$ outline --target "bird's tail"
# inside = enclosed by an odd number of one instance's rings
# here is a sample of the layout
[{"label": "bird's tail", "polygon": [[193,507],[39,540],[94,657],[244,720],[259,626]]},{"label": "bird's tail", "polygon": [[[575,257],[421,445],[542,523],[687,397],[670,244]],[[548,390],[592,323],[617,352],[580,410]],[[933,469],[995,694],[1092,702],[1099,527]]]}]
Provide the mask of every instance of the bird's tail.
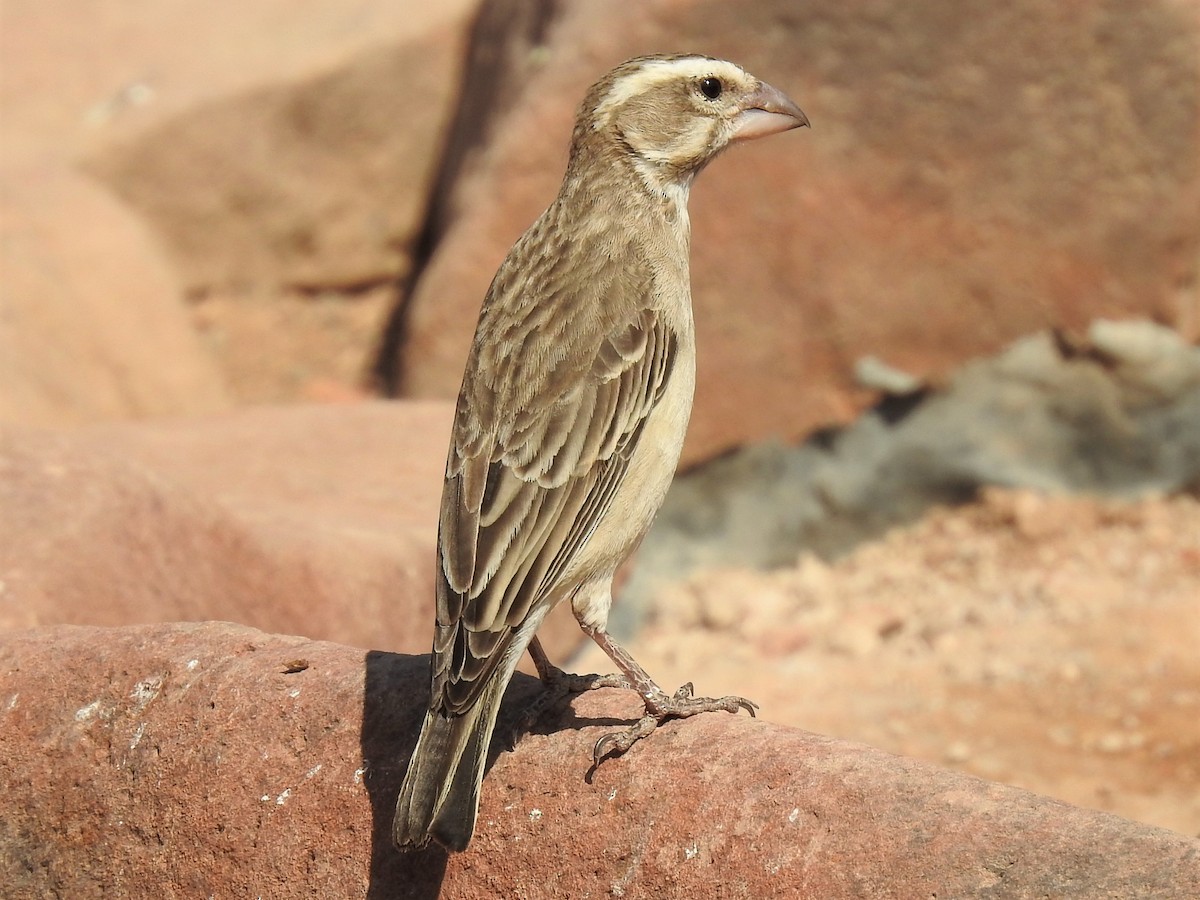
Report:
[{"label": "bird's tail", "polygon": [[447,715],[434,709],[427,713],[399,794],[393,826],[393,841],[400,849],[415,849],[425,846],[430,838],[452,851],[464,851],[472,837],[477,813],[479,794],[489,746],[505,685],[505,679],[493,678],[475,703],[460,715]]}]

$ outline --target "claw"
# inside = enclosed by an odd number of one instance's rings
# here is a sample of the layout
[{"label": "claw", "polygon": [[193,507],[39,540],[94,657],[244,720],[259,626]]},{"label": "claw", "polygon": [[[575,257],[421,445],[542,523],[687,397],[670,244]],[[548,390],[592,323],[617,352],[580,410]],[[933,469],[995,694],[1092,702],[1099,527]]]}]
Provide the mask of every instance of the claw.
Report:
[{"label": "claw", "polygon": [[603,759],[607,756],[611,744],[615,743],[618,737],[617,733],[613,732],[605,735],[598,739],[593,750],[593,756],[594,766],[598,767]]},{"label": "claw", "polygon": [[662,720],[649,713],[632,726],[624,731],[608,733],[599,739],[593,749],[594,764],[598,767],[601,761],[610,753],[614,752],[619,755],[627,751],[633,744],[652,733]]},{"label": "claw", "polygon": [[661,701],[656,704],[647,703],[647,712],[639,721],[624,731],[605,734],[595,744],[593,750],[593,762],[597,768],[603,759],[612,754],[620,755],[627,751],[633,744],[652,733],[662,723],[673,718],[685,718],[704,712],[722,710],[735,714],[742,708],[755,718],[758,705],[744,698],[730,695],[719,699],[693,698],[693,684],[689,683],[680,687],[669,702],[660,692]]}]

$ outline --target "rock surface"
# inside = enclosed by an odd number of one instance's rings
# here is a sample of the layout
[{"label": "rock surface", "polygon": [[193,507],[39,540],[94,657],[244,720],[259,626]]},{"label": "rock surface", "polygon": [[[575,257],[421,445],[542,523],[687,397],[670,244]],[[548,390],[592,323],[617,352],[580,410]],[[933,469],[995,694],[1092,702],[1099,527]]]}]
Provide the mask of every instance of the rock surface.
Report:
[{"label": "rock surface", "polygon": [[[6,89],[1,97],[14,139],[12,155],[55,159],[65,165],[86,165],[149,220],[191,292],[262,280],[298,284],[357,284],[398,274],[404,249],[419,229],[440,136],[457,92],[460,40],[475,0],[430,4],[363,1],[350,6],[328,0],[188,3],[139,9],[111,0],[82,0],[68,15],[39,3],[16,0],[6,18]],[[80,53],[80,43],[98,52]]]},{"label": "rock surface", "polygon": [[0,166],[0,420],[39,425],[77,424],[109,419],[208,413],[227,407],[230,401],[218,366],[201,345],[181,301],[180,285],[146,227],[93,181],[65,168],[40,162],[21,166]]},{"label": "rock surface", "polygon": [[[686,453],[690,461],[771,436],[795,437],[850,418],[870,400],[851,380],[856,361],[867,354],[922,377],[936,376],[1046,325],[1080,327],[1093,317],[1141,315],[1177,326],[1189,340],[1200,334],[1197,261],[1200,250],[1200,65],[1200,27],[1195,0],[1074,4],[1066,11],[1034,1],[987,8],[874,3],[869,14],[837,2],[729,4],[699,0],[646,3],[543,3],[537,54],[507,54],[512,35],[484,35],[498,64],[482,87],[512,84],[511,112],[489,123],[487,146],[473,150],[434,216],[444,234],[402,315],[405,340],[390,360],[401,391],[418,396],[453,396],[481,299],[504,252],[558,190],[574,108],[595,77],[626,57],[646,52],[697,50],[735,59],[795,96],[815,127],[729,152],[698,179],[693,198],[693,290],[700,349],[696,407]],[[518,48],[531,29],[521,21]]]},{"label": "rock surface", "polygon": [[108,625],[179,620],[224,619],[356,645],[423,651],[431,638],[432,570],[441,467],[451,411],[445,404],[374,403],[355,406],[259,409],[208,419],[100,426],[67,434],[9,427],[0,438],[0,629],[64,623]]},{"label": "rock surface", "polygon": [[[0,45],[4,66],[0,103],[5,125],[0,177],[5,217],[0,304],[0,418],[40,425],[210,411],[232,400],[261,402],[348,394],[363,382],[391,300],[391,281],[407,272],[424,217],[443,135],[457,95],[462,39],[476,0],[437,3],[318,0],[225,0],[133,6],[116,0],[82,0],[68,8],[18,0],[6,5]],[[203,341],[187,326],[190,310]]]},{"label": "rock surface", "polygon": [[[0,426],[0,630],[55,624],[121,625],[140,622],[221,619],[360,646],[422,653],[432,640],[433,581],[437,512],[452,406],[437,401],[251,409],[211,418],[97,426],[68,433]],[[554,616],[543,639],[559,660],[580,643],[581,633],[565,609]]]},{"label": "rock surface", "polygon": [[[358,53],[327,72],[321,69],[276,85],[220,97],[93,156],[86,165],[154,224],[193,295],[259,284],[316,290],[384,283],[404,275],[421,228],[440,143],[458,83],[458,28],[445,27],[436,35],[391,35],[391,44]],[[449,14],[443,26],[457,24]]]},{"label": "rock surface", "polygon": [[665,897],[1097,896],[1189,898],[1200,892],[1200,844],[1185,837],[804,732],[719,713],[672,725],[621,758],[588,772],[591,744],[633,712],[630,696],[610,690],[576,700],[572,712],[497,757],[485,781],[477,837],[468,852],[448,858],[437,849],[402,857],[387,844],[391,809],[420,714],[428,662],[211,623],[114,629],[60,628],[11,634],[0,648],[0,868],[7,889],[31,896],[312,896],[586,896]]}]

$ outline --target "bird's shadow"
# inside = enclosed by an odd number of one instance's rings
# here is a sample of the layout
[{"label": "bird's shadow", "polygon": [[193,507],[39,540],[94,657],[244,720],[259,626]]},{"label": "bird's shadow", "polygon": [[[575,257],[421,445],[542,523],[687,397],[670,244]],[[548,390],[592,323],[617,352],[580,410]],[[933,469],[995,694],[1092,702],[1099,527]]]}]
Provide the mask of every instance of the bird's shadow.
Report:
[{"label": "bird's shadow", "polygon": [[[391,829],[399,788],[416,742],[429,699],[430,657],[370,651],[366,655],[360,743],[364,781],[372,811],[371,848],[368,900],[390,900],[397,897],[438,898],[449,858],[447,852],[435,843],[420,851],[400,851],[392,844]],[[547,707],[527,728],[521,727],[523,713],[545,690],[539,679],[517,672],[506,691],[489,754],[488,771],[501,753],[510,750],[526,733],[545,734],[602,725],[617,728],[630,725],[630,720],[608,717],[578,717],[572,708],[570,695]],[[589,784],[596,768],[594,764],[583,777]]]},{"label": "bird's shadow", "polygon": [[372,811],[371,847],[368,900],[390,900],[397,897],[434,898],[439,896],[448,857],[447,852],[435,844],[422,851],[402,853],[392,845],[391,832],[396,800],[402,778],[415,745],[428,699],[429,657],[370,651],[365,655],[363,703],[360,743],[364,781]]}]

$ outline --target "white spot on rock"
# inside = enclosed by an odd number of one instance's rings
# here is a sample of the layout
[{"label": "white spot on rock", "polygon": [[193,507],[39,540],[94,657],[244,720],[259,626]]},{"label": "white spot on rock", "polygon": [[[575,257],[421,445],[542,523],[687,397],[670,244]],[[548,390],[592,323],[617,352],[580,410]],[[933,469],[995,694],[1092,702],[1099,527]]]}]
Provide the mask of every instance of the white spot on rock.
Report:
[{"label": "white spot on rock", "polygon": [[543,812],[539,809],[535,808],[530,811],[529,815],[530,821],[539,821],[543,816]]},{"label": "white spot on rock", "polygon": [[135,703],[138,711],[143,709],[159,695],[164,679],[160,674],[142,679],[135,685],[129,696]]},{"label": "white spot on rock", "polygon": [[792,810],[789,814],[787,818],[789,823],[793,824],[797,822],[800,816],[800,811],[798,807]]},{"label": "white spot on rock", "polygon": [[306,780],[314,777],[322,769],[323,765],[319,763],[313,767],[306,773],[305,778]]},{"label": "white spot on rock", "polygon": [[79,709],[75,712],[74,717],[77,722],[87,722],[95,718],[102,702],[98,699]]},{"label": "white spot on rock", "polygon": [[284,806],[291,794],[291,789],[287,788],[276,797],[275,801],[276,805]]},{"label": "white spot on rock", "polygon": [[187,662],[186,667],[187,671],[194,671],[198,667],[199,663],[199,659],[192,659]]},{"label": "white spot on rock", "polygon": [[697,843],[693,841],[690,846],[686,847],[684,850],[685,859],[690,861],[694,859],[699,855],[699,851]]},{"label": "white spot on rock", "polygon": [[358,767],[353,774],[353,783],[357,785],[362,784],[366,769],[365,767]]}]

